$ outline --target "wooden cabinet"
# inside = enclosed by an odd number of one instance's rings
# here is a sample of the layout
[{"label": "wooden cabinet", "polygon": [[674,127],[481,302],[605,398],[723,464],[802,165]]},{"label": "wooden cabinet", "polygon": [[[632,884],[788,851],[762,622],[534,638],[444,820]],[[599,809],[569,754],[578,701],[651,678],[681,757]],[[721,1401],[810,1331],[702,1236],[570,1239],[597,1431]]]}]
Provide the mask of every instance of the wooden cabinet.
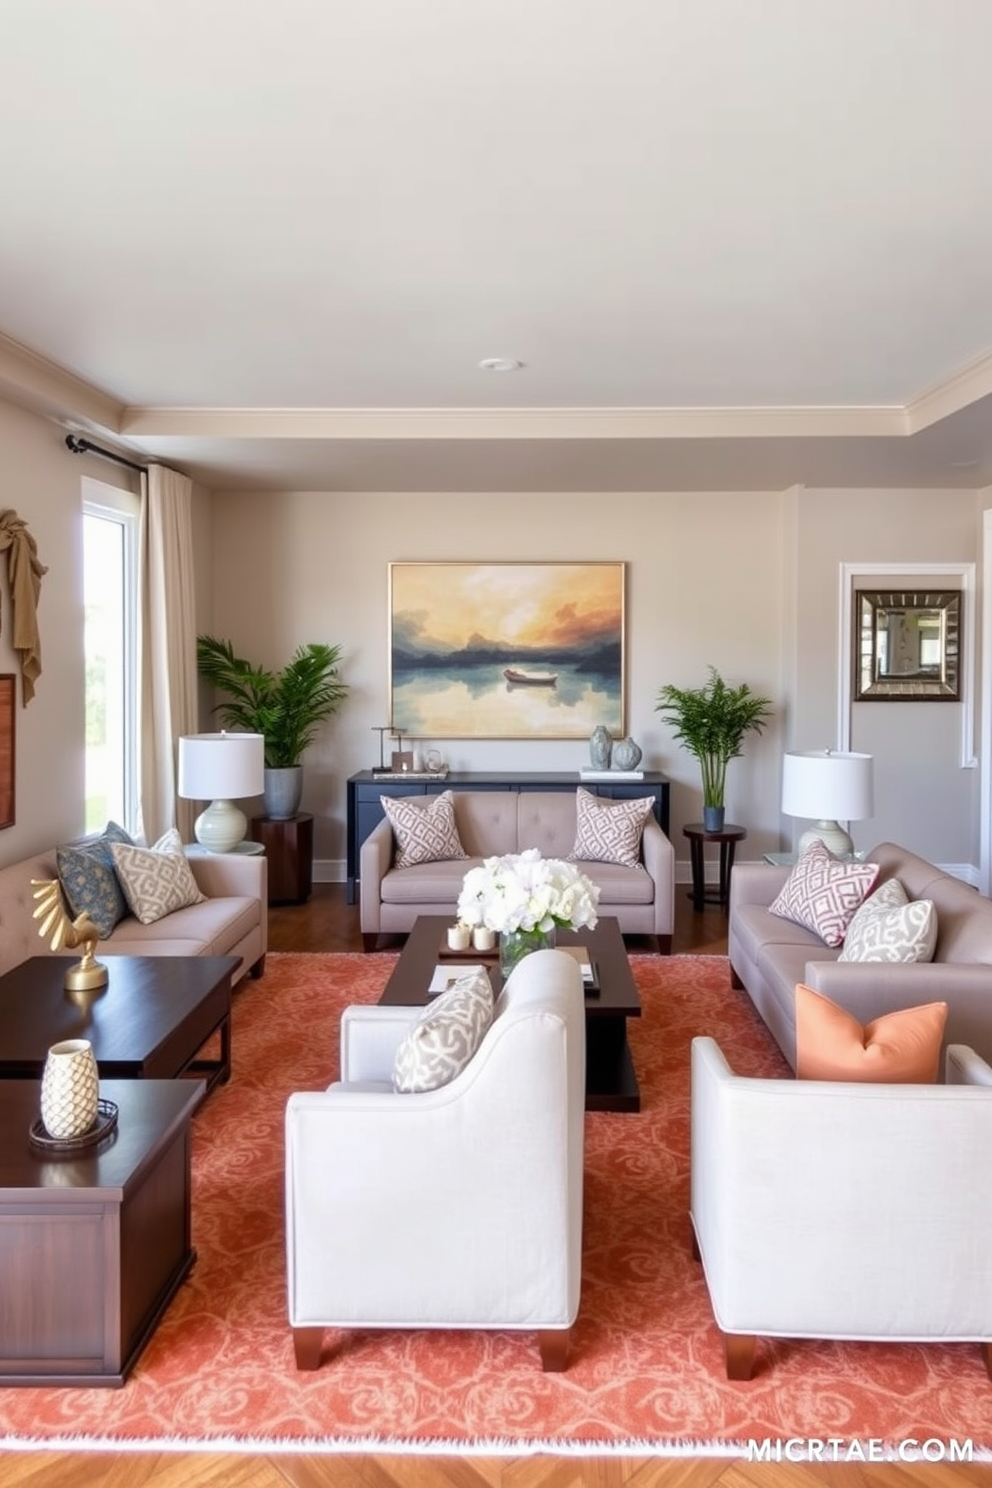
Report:
[{"label": "wooden cabinet", "polygon": [[265,846],[268,865],[268,899],[270,904],[305,903],[312,891],[313,845],[313,816],[309,813],[301,813],[287,820],[272,820],[265,817],[255,817],[252,821],[252,838]]},{"label": "wooden cabinet", "polygon": [[449,772],[446,777],[405,781],[377,779],[369,769],[349,777],[347,784],[347,902],[355,904],[361,844],[384,816],[380,798],[384,795],[438,794],[446,790],[547,791],[574,791],[581,786],[596,795],[617,799],[653,798],[655,815],[667,835],[669,826],[669,780],[659,772],[645,771],[642,779],[582,780],[576,771],[548,772]]}]

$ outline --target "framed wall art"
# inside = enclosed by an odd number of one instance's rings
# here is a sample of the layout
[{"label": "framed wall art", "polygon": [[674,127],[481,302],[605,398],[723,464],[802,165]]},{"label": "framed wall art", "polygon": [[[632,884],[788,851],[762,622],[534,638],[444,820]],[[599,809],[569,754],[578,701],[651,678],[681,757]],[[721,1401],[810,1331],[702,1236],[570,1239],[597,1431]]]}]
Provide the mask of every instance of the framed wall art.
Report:
[{"label": "framed wall art", "polygon": [[0,674],[0,828],[10,827],[15,821],[15,729],[16,707],[16,674]]},{"label": "framed wall art", "polygon": [[621,562],[396,562],[389,564],[389,662],[390,728],[409,738],[503,738],[586,739],[600,722],[617,735],[625,732],[625,565]]},{"label": "framed wall art", "polygon": [[857,590],[854,594],[854,638],[853,701],[959,701],[961,697],[961,590],[910,591]]}]

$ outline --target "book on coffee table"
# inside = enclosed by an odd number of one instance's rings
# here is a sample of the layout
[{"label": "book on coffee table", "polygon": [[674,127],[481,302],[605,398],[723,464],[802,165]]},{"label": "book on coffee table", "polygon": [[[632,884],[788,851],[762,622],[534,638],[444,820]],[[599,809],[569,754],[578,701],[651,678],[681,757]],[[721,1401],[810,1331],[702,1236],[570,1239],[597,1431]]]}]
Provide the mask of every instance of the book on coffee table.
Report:
[{"label": "book on coffee table", "polygon": [[584,990],[588,993],[599,991],[599,982],[598,969],[587,947],[583,946],[559,945],[557,949],[563,950],[577,961],[581,970]]},{"label": "book on coffee table", "polygon": [[459,979],[481,972],[485,972],[486,968],[480,963],[475,964],[461,963],[454,965],[450,963],[446,965],[436,965],[428,989],[428,996],[435,996],[452,988]]}]

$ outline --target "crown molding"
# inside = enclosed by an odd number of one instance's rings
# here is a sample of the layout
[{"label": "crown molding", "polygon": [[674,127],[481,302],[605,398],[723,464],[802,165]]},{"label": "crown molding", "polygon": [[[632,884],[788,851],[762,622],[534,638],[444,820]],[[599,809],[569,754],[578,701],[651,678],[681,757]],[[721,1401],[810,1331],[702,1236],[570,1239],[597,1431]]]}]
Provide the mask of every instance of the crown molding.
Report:
[{"label": "crown molding", "polygon": [[406,409],[364,408],[201,408],[125,407],[118,432],[124,437],[195,437],[257,439],[415,440],[424,439],[590,440],[851,437],[903,437],[909,432],[902,407],[668,409],[664,408],[410,408]]},{"label": "crown molding", "polygon": [[121,403],[63,368],[0,333],[0,387],[12,401],[61,420],[70,420],[93,429],[118,432],[123,409]]},{"label": "crown molding", "polygon": [[958,412],[992,393],[992,351],[975,360],[923,393],[906,405],[906,414],[910,433],[916,433]]}]

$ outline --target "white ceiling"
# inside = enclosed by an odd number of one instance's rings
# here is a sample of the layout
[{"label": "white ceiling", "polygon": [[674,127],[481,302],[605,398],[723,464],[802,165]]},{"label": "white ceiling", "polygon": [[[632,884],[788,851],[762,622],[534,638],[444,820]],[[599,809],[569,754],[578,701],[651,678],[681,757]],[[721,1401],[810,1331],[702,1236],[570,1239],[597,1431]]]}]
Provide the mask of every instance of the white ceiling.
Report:
[{"label": "white ceiling", "polygon": [[[841,485],[980,486],[992,483],[992,11],[988,0],[278,0],[0,0],[0,391],[118,447],[167,460],[215,488],[639,490]],[[520,358],[523,370],[502,376],[478,369],[492,355]]]}]

